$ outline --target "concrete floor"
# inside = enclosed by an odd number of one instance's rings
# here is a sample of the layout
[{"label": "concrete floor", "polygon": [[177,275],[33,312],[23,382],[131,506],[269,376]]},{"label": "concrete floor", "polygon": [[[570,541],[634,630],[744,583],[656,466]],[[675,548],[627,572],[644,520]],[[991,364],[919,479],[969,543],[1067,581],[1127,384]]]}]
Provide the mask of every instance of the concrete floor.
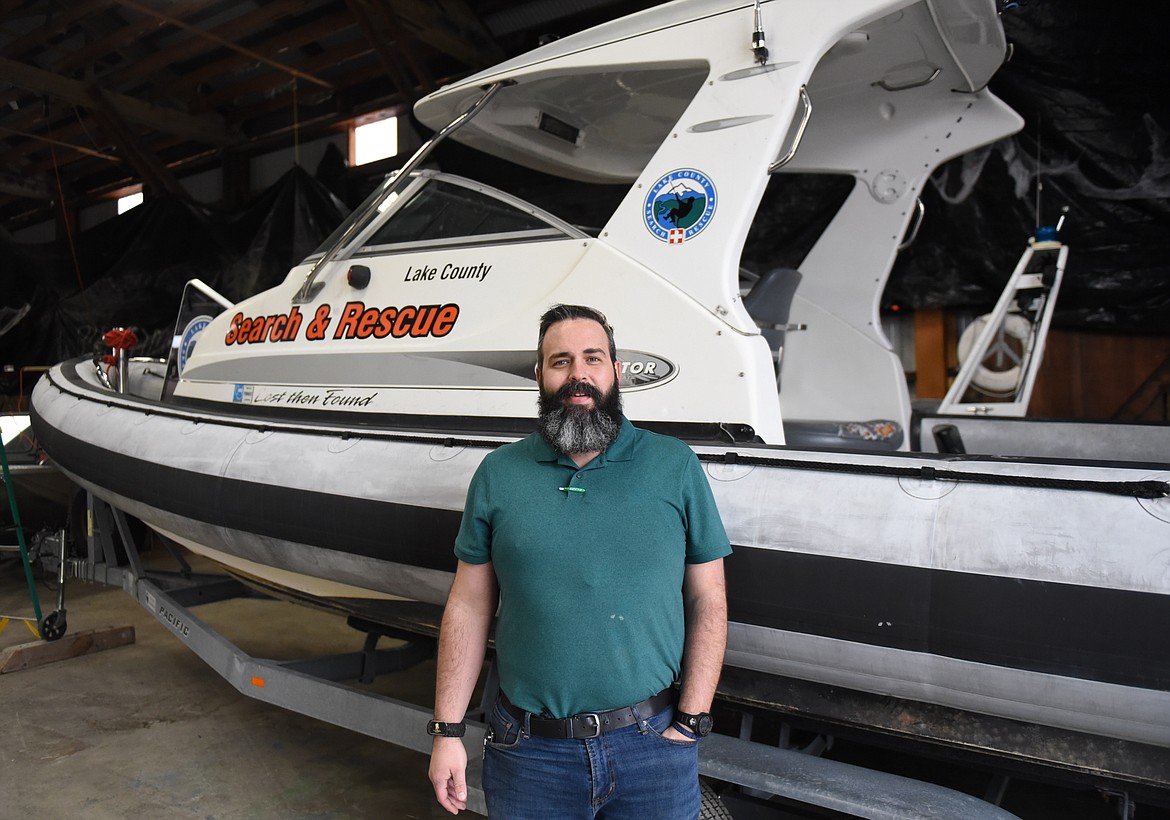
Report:
[{"label": "concrete floor", "polygon": [[[137,633],[133,644],[0,676],[0,818],[188,818],[242,820],[450,817],[434,801],[426,775],[428,757],[248,698],[230,686],[122,590],[70,580],[65,583],[68,632],[132,623]],[[232,600],[199,607],[198,615],[255,656],[289,659],[361,649],[362,637],[338,617],[278,601]],[[0,616],[31,615],[32,607],[19,559],[0,558]],[[378,691],[420,704],[431,703],[434,665],[427,663],[378,682]],[[0,648],[34,640],[23,623],[12,620],[0,635]],[[38,585],[43,614],[56,609],[56,592]]]}]

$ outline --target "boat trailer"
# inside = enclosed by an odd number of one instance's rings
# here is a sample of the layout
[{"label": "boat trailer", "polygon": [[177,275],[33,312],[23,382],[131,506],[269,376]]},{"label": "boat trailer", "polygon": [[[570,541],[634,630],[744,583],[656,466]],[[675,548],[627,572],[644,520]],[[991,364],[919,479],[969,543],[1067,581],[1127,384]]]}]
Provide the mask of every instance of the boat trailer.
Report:
[{"label": "boat trailer", "polygon": [[[179,550],[165,538],[159,539],[179,566],[176,570],[145,569],[124,513],[87,493],[86,556],[68,559],[70,577],[121,587],[232,686],[249,697],[424,754],[430,753],[431,739],[420,729],[431,716],[431,708],[354,687],[346,682],[371,683],[378,676],[406,670],[435,656],[440,608],[403,601],[401,624],[391,625],[350,616],[349,625],[367,634],[361,651],[293,661],[279,661],[251,656],[206,624],[192,611],[198,606],[240,597],[266,597],[234,577],[193,571]],[[863,818],[908,820],[963,817],[969,820],[1011,820],[1016,816],[983,799],[939,785],[817,756],[824,744],[803,751],[751,740],[752,714],[744,713],[739,737],[712,733],[700,745],[700,775],[736,787],[750,798],[772,798]],[[464,744],[468,752],[468,809],[486,815],[481,779],[484,716],[495,697],[497,679],[490,665],[481,701],[468,712]],[[727,669],[717,698],[732,706],[761,702],[758,685]],[[705,803],[702,819],[731,816],[722,806],[712,815]],[[402,642],[390,648],[377,648],[382,637]],[[799,694],[790,699],[798,709]],[[823,701],[828,692],[813,696]]]}]

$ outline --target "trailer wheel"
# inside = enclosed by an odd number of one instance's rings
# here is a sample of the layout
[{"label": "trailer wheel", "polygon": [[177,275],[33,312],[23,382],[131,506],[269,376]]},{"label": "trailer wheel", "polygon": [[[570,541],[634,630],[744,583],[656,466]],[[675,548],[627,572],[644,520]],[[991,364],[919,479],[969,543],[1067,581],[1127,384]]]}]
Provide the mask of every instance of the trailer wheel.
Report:
[{"label": "trailer wheel", "polygon": [[700,781],[701,806],[699,816],[700,820],[735,820],[723,803],[719,796],[706,782]]},{"label": "trailer wheel", "polygon": [[50,613],[43,618],[39,628],[42,636],[45,641],[54,641],[60,639],[65,633],[67,629],[67,622],[64,610],[59,610]]}]

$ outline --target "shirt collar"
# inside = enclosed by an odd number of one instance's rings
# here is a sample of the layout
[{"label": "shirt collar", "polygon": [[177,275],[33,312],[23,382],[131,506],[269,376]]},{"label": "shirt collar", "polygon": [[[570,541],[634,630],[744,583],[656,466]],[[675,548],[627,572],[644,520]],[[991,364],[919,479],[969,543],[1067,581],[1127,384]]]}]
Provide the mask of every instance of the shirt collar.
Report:
[{"label": "shirt collar", "polygon": [[[618,436],[610,446],[586,466],[590,469],[603,466],[610,461],[627,461],[632,459],[636,437],[636,429],[623,415],[619,428]],[[576,468],[576,465],[569,456],[561,453],[545,440],[539,432],[533,432],[530,438],[535,460],[539,462],[558,462]]]}]

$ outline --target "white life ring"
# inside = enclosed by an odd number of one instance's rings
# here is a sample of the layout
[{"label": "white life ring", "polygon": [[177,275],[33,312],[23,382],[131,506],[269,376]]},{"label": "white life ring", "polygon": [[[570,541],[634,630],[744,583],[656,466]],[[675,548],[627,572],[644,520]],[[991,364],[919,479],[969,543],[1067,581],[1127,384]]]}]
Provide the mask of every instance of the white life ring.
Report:
[{"label": "white life ring", "polygon": [[[1023,373],[1021,360],[1017,359],[1015,365],[1007,369],[994,370],[987,367],[986,362],[990,354],[996,352],[997,343],[994,339],[984,361],[975,370],[971,380],[973,384],[993,394],[1011,393],[1019,384]],[[959,338],[957,354],[961,366],[965,362],[981,332],[990,319],[991,314],[985,314],[974,319],[965,329]],[[1009,313],[1006,317],[1000,332],[1015,339],[1024,346],[1032,331],[1032,326],[1028,319],[1019,314]],[[1007,344],[1002,338],[998,343],[1001,347]]]}]

